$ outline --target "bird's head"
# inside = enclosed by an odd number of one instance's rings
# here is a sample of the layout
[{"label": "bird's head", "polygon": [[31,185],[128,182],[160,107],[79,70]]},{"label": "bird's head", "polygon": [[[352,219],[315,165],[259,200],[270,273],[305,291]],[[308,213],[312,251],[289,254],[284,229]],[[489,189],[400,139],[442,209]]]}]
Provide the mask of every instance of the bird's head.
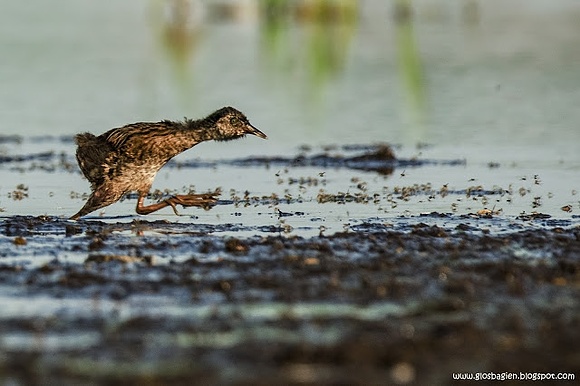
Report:
[{"label": "bird's head", "polygon": [[218,110],[209,116],[208,119],[213,122],[214,136],[213,140],[226,141],[242,137],[248,134],[254,135],[267,140],[267,136],[262,132],[252,125],[244,114],[236,109],[231,107],[225,107]]}]

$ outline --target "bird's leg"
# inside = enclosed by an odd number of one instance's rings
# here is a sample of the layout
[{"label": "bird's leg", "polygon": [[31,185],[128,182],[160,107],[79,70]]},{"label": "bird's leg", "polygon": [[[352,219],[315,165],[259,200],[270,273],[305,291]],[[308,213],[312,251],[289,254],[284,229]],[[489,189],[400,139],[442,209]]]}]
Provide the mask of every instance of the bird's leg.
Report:
[{"label": "bird's leg", "polygon": [[[162,201],[158,203],[148,205],[144,205],[143,203],[146,196],[146,194],[144,193],[140,193],[138,199],[136,207],[136,212],[139,214],[144,215],[149,214],[165,207],[169,205],[166,201]],[[175,207],[174,210],[175,212]]]},{"label": "bird's leg", "polygon": [[194,206],[202,207],[209,210],[217,201],[217,196],[221,193],[217,190],[212,193],[198,194],[178,195],[172,196],[167,199],[157,203],[145,206],[143,203],[147,193],[140,193],[139,196],[136,208],[136,213],[144,215],[151,213],[168,206],[171,206],[175,214],[179,215],[176,208],[176,205],[181,205],[185,207]]}]

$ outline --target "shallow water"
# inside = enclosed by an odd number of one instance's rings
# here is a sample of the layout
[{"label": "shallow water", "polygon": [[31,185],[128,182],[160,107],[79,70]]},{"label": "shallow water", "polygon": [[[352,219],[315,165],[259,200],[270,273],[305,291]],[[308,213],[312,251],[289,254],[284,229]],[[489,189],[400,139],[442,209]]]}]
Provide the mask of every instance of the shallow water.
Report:
[{"label": "shallow water", "polygon": [[[359,164],[344,162],[350,158],[372,153],[376,147],[371,145],[324,150],[315,148],[291,157],[208,160],[186,159],[168,164],[158,175],[153,188],[163,194],[188,192],[192,188],[199,192],[222,188],[222,194],[217,205],[210,210],[182,208],[178,217],[169,208],[145,217],[134,214],[135,196],[131,197],[86,217],[113,222],[129,222],[139,218],[149,221],[164,220],[181,224],[204,225],[236,224],[241,228],[234,231],[240,236],[249,236],[274,229],[289,235],[311,236],[348,230],[360,223],[395,224],[399,221],[422,221],[421,215],[434,212],[450,215],[476,215],[487,209],[492,216],[514,221],[518,216],[540,213],[571,225],[577,224],[580,192],[575,169],[544,170],[526,165],[473,164],[463,159],[429,159],[429,149],[422,150],[423,155],[410,159],[400,158],[395,161],[366,161]],[[65,150],[54,150],[60,147],[72,147],[72,143],[54,138],[44,138],[41,142],[25,140],[15,146],[21,150],[16,154],[8,153],[0,165],[5,178],[16,182],[15,186],[3,188],[2,216],[27,215],[33,216],[48,215],[66,219],[86,201],[87,185],[76,168],[74,156]]]}]

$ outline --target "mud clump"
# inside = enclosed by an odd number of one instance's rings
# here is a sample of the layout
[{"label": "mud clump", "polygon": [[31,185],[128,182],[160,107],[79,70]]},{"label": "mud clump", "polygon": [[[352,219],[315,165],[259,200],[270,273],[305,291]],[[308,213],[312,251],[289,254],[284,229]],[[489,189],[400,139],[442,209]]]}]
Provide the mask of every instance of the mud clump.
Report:
[{"label": "mud clump", "polygon": [[246,243],[239,239],[235,238],[229,238],[225,243],[225,250],[228,252],[238,254],[247,254],[249,250],[249,246]]},{"label": "mud clump", "polygon": [[25,238],[21,236],[16,236],[13,241],[14,244],[18,246],[23,246],[27,244],[27,242]]},{"label": "mud clump", "polygon": [[397,159],[394,150],[389,145],[385,144],[380,144],[382,145],[377,145],[376,149],[362,155],[349,158],[350,161],[358,162],[369,161],[393,161]]}]

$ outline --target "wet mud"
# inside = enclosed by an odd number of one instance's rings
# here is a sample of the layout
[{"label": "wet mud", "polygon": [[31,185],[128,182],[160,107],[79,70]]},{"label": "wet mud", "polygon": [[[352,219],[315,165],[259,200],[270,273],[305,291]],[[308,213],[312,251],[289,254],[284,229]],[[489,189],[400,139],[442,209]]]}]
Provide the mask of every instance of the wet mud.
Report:
[{"label": "wet mud", "polygon": [[[271,170],[274,191],[249,192],[242,187],[223,194],[213,211],[222,210],[221,217],[173,216],[160,219],[152,216],[94,214],[78,221],[68,221],[65,216],[0,215],[0,382],[11,384],[265,384],[454,384],[452,372],[569,372],[580,376],[580,353],[580,226],[575,199],[543,207],[536,176],[517,185],[484,185],[470,179],[464,185],[406,181],[405,168],[442,167],[466,167],[463,160],[434,160],[396,157],[394,148],[384,145],[327,147],[319,151],[305,147],[294,157],[256,157],[209,162],[191,161],[172,162],[168,168],[239,168]],[[77,173],[72,153],[43,151],[26,155],[0,154],[0,169],[22,176],[27,171]],[[3,205],[35,199],[40,187],[21,182],[9,191]],[[436,201],[449,202],[451,211],[416,211],[411,216],[388,213],[400,206],[423,208]],[[500,210],[520,198],[531,201],[520,214],[506,215]],[[345,206],[352,214],[332,222],[330,214]],[[0,137],[0,143],[19,143],[19,137]],[[150,199],[160,199],[169,192],[153,192]],[[343,179],[350,185],[346,192],[338,188]],[[327,184],[324,173],[338,173]],[[70,138],[52,139],[69,146]],[[291,173],[306,169],[305,177]]]},{"label": "wet mud", "polygon": [[186,383],[271,384],[276,383],[315,384],[452,383],[451,373],[466,371],[578,371],[580,331],[580,229],[576,227],[515,230],[497,236],[454,217],[455,227],[427,224],[434,213],[423,222],[385,227],[367,225],[351,231],[307,238],[275,234],[243,238],[212,234],[232,227],[221,229],[198,225],[143,220],[126,223],[91,221],[72,222],[52,217],[10,217],[1,222],[0,282],[3,289],[1,379],[30,384],[48,380],[62,384],[145,383],[149,384]]}]

